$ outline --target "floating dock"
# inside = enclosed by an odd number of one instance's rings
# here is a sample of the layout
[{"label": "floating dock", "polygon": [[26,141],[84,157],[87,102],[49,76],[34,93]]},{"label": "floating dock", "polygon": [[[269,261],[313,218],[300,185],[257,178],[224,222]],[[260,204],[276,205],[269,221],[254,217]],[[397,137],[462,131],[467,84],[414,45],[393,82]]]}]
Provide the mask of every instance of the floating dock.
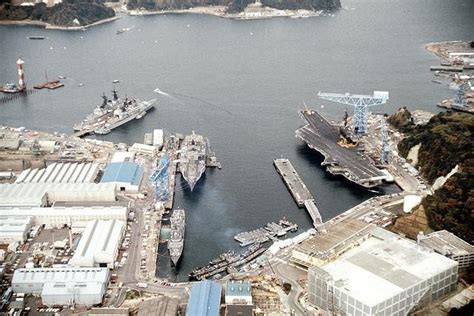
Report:
[{"label": "floating dock", "polygon": [[272,239],[278,240],[276,237],[281,237],[286,235],[288,231],[297,231],[298,225],[286,220],[287,219],[283,219],[276,223],[274,222],[268,223],[263,227],[250,231],[238,233],[238,234],[234,236],[234,239],[239,242],[241,247],[244,247],[253,244],[258,243],[262,244]]},{"label": "floating dock", "polygon": [[275,159],[274,164],[278,172],[282,177],[285,183],[296,202],[299,207],[305,207],[307,210],[313,222],[313,226],[318,230],[324,230],[322,218],[318,209],[316,205],[313,197],[294,168],[289,160],[281,158],[282,159]]},{"label": "floating dock", "polygon": [[278,172],[282,177],[286,185],[290,191],[297,204],[300,208],[304,207],[304,201],[313,199],[311,194],[294,168],[291,163],[288,159],[275,159],[274,164]]},{"label": "floating dock", "polygon": [[46,88],[52,90],[59,88],[64,86],[65,85],[58,80],[52,80],[34,86],[35,89],[42,89]]}]

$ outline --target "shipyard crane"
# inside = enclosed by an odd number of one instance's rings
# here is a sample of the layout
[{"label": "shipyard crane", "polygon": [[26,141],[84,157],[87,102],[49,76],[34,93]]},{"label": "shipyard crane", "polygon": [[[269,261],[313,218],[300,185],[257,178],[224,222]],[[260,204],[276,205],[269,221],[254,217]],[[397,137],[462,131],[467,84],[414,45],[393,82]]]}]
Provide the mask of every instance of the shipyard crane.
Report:
[{"label": "shipyard crane", "polygon": [[366,133],[367,127],[367,121],[368,107],[372,106],[385,104],[389,98],[389,93],[386,91],[374,91],[373,95],[354,95],[347,93],[343,94],[335,93],[326,93],[318,92],[318,97],[327,100],[343,104],[350,105],[354,106],[354,111],[353,122],[355,133],[358,135],[362,135]]}]

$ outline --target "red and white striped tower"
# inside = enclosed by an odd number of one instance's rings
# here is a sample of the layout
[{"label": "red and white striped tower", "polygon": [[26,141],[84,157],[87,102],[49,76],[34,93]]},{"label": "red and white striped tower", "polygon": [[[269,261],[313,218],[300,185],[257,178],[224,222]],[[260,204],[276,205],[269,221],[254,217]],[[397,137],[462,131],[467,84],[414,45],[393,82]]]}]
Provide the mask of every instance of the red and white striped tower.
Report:
[{"label": "red and white striped tower", "polygon": [[23,70],[24,61],[20,58],[16,61],[18,73],[18,87],[19,91],[24,91],[26,88],[26,84],[24,78],[24,68]]}]

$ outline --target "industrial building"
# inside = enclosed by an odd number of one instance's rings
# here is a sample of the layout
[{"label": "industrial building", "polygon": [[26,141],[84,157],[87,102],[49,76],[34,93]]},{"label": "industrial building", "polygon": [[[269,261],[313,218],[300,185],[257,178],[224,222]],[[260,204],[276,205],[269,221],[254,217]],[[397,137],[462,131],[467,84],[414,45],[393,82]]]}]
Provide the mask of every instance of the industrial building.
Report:
[{"label": "industrial building", "polygon": [[101,303],[106,290],[109,277],[109,273],[108,269],[102,268],[82,268],[63,267],[59,268],[37,268],[27,269],[23,268],[15,270],[12,280],[12,288],[15,293],[23,293],[28,294],[41,295],[42,303],[47,306],[70,305],[76,304],[79,305],[91,306]]},{"label": "industrial building", "polygon": [[0,184],[0,207],[43,207],[51,205],[57,202],[83,202],[85,201],[106,202],[116,201],[116,185],[112,183],[21,183],[14,183],[12,184]]},{"label": "industrial building", "polygon": [[318,234],[310,237],[305,240],[293,249],[292,254],[291,261],[296,264],[305,268],[313,266],[320,266],[335,259],[343,253],[369,237],[370,233],[376,226],[367,222],[354,219],[348,218],[343,220],[336,225],[326,225],[326,233],[322,234]]},{"label": "industrial building", "polygon": [[12,207],[4,208],[0,207],[0,217],[9,217],[14,218],[27,216],[32,217],[32,225],[45,225],[46,228],[59,228],[65,225],[74,226],[80,225],[81,223],[96,220],[117,220],[126,221],[128,208],[125,206],[90,206],[86,207],[80,206],[65,207],[61,206],[56,206],[47,208],[39,207]]},{"label": "industrial building", "polygon": [[253,308],[251,292],[251,286],[250,282],[246,281],[232,281],[227,282],[225,290],[226,315],[231,316],[253,316]]},{"label": "industrial building", "polygon": [[422,245],[438,253],[458,262],[459,264],[459,268],[468,268],[474,264],[474,247],[465,241],[453,234],[445,230],[442,230],[425,235],[421,232],[417,237],[418,244]]},{"label": "industrial building", "polygon": [[164,139],[163,129],[154,129],[153,134],[153,146],[158,147],[156,148],[161,149],[163,145]]},{"label": "industrial building", "polygon": [[156,147],[155,146],[138,143],[134,143],[129,149],[129,152],[131,152],[135,154],[139,154],[152,156],[154,155],[156,151]]},{"label": "industrial building", "polygon": [[144,167],[132,162],[117,162],[115,163],[108,163],[104,171],[104,174],[100,182],[103,183],[112,183],[116,185],[120,191],[138,191],[141,182],[143,177]]},{"label": "industrial building", "polygon": [[186,312],[186,316],[193,316],[197,315],[202,316],[216,316],[220,315],[221,287],[218,283],[211,281],[208,280],[199,282],[193,284]]},{"label": "industrial building", "polygon": [[128,161],[133,162],[135,157],[135,154],[131,152],[125,151],[115,151],[110,161],[111,163],[120,162],[126,162]]},{"label": "industrial building", "polygon": [[95,220],[88,223],[84,231],[73,256],[69,261],[69,265],[77,267],[106,267],[110,269],[114,268],[114,262],[117,256],[121,240],[124,232],[125,222],[116,220],[104,221]]},{"label": "industrial building", "polygon": [[97,164],[93,163],[54,163],[45,168],[26,169],[20,173],[15,182],[16,183],[92,183],[97,176],[99,168]]},{"label": "industrial building", "polygon": [[163,295],[159,296],[151,299],[145,300],[139,303],[137,316],[174,316],[178,315],[179,299]]},{"label": "industrial building", "polygon": [[17,216],[13,217],[7,216],[0,216],[0,244],[9,244],[13,242],[24,242],[27,238],[28,232],[32,225],[32,217],[28,216]]},{"label": "industrial building", "polygon": [[405,315],[453,291],[456,287],[459,264],[455,261],[421,247],[413,242],[376,226],[371,232],[368,238],[333,261],[320,267],[313,267],[309,269],[308,280],[308,292],[309,302],[325,310],[350,315]]}]

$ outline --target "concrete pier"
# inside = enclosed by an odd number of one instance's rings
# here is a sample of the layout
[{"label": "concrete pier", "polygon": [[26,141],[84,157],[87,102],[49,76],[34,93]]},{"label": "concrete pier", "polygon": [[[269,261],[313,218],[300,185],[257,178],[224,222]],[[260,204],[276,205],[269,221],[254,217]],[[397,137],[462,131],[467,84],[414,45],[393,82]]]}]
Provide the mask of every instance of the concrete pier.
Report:
[{"label": "concrete pier", "polygon": [[294,168],[291,163],[288,159],[275,159],[274,164],[278,172],[282,177],[285,183],[296,202],[299,207],[305,207],[305,200],[314,200],[311,194]]},{"label": "concrete pier", "polygon": [[282,159],[275,159],[274,164],[278,172],[282,177],[285,183],[296,202],[299,207],[305,207],[309,214],[313,222],[313,226],[319,231],[324,231],[323,221],[321,216],[319,210],[316,205],[313,197],[300,177],[288,159]]}]

